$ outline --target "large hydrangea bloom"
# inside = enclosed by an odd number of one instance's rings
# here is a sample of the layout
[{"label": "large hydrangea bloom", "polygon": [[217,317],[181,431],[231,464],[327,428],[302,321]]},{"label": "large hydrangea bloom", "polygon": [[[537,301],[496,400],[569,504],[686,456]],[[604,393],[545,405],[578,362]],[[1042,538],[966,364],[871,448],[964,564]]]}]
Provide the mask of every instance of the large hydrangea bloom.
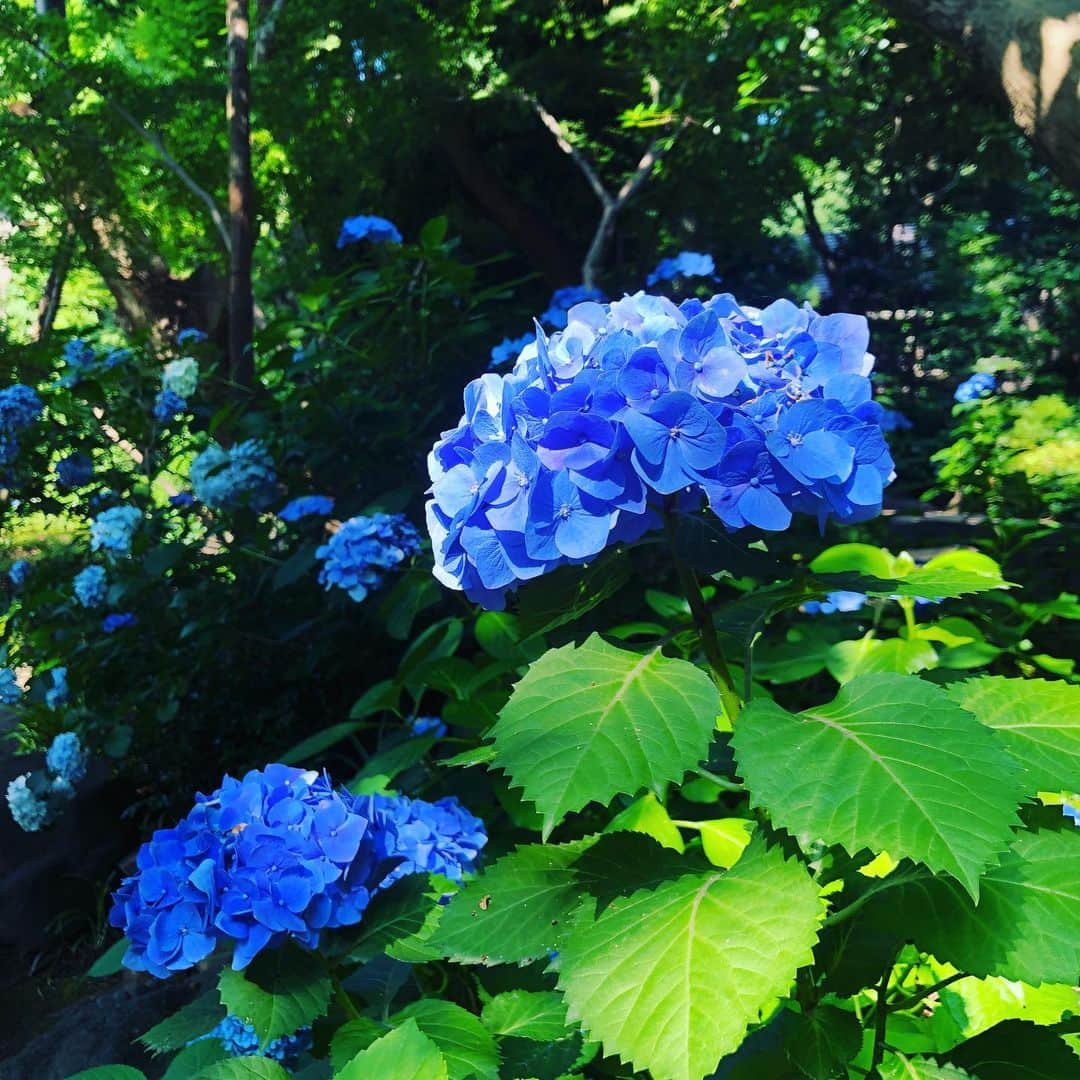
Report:
[{"label": "large hydrangea bloom", "polygon": [[13,460],[19,449],[18,435],[20,431],[38,418],[43,410],[42,402],[37,392],[27,385],[17,383],[0,390],[0,464],[6,464]]},{"label": "large hydrangea bloom", "polygon": [[[372,799],[334,790],[326,776],[274,763],[239,780],[226,776],[220,788],[208,796],[199,795],[191,812],[175,828],[160,830],[137,853],[137,871],[116,891],[109,921],[124,932],[131,942],[123,964],[162,977],[195,965],[225,939],[234,942],[233,967],[241,970],[263,949],[291,939],[315,949],[324,930],[359,923],[374,891],[385,886],[386,871],[404,860],[422,871],[435,863],[430,854],[418,855],[414,841],[400,836],[398,817],[421,816],[420,804],[406,800],[411,810],[402,816]],[[436,835],[430,845],[459,852],[458,876],[470,856],[454,832],[444,842]]]},{"label": "large hydrangea bloom", "polygon": [[107,509],[98,514],[90,526],[90,541],[92,551],[103,550],[113,556],[125,556],[130,554],[134,534],[143,517],[142,513],[138,508],[129,506],[115,506]]},{"label": "large hydrangea bloom", "polygon": [[587,302],[571,308],[567,328],[548,337],[541,330],[508,375],[486,373],[467,386],[461,423],[439,439],[429,457],[432,498],[426,507],[438,579],[490,607],[502,607],[507,591],[562,564],[586,561],[614,542],[635,539],[659,523],[661,509],[698,509],[704,501],[732,531],[748,525],[775,532],[787,528],[795,511],[853,523],[876,515],[894,467],[879,424],[881,407],[871,400],[867,321],[848,313],[823,316],[782,299],[761,310],[740,306],[729,293],[676,305],[666,298],[639,293],[610,304]]},{"label": "large hydrangea bloom", "polygon": [[227,451],[214,442],[192,461],[190,476],[195,496],[208,506],[217,508],[234,506],[246,502],[257,508],[264,508],[272,497],[276,479],[272,458],[261,442],[253,438],[237,444]]},{"label": "large hydrangea bloom", "polygon": [[354,601],[362,601],[370,591],[381,585],[386,573],[418,553],[420,546],[420,536],[410,522],[401,515],[377,513],[370,516],[362,515],[347,520],[327,543],[316,550],[316,557],[324,561],[318,579],[328,589],[335,586],[344,589]]}]

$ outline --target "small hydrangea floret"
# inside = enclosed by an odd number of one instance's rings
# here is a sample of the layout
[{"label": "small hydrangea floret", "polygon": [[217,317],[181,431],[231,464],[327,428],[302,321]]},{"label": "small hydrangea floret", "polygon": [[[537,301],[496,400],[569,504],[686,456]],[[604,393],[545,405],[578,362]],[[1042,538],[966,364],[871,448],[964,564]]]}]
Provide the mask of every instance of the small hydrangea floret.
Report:
[{"label": "small hydrangea floret", "polygon": [[378,513],[354,517],[345,522],[326,544],[317,548],[316,557],[323,562],[318,579],[326,588],[337,587],[345,590],[354,601],[362,601],[368,593],[381,585],[387,573],[418,553],[420,546],[420,536],[410,522],[401,515]]},{"label": "small hydrangea floret", "polygon": [[673,257],[662,259],[655,269],[646,277],[646,285],[651,286],[663,281],[696,277],[715,277],[715,264],[711,254],[688,251],[684,251]]},{"label": "small hydrangea floret", "polygon": [[427,514],[438,579],[491,608],[503,607],[507,590],[567,563],[586,562],[612,543],[635,540],[661,523],[663,512],[699,510],[704,502],[730,531],[750,526],[769,531],[786,530],[795,512],[852,523],[878,514],[894,466],[880,427],[881,406],[871,400],[867,320],[859,315],[823,315],[781,299],[763,310],[740,306],[729,293],[676,305],[668,298],[639,293],[610,304],[587,302],[571,307],[566,328],[547,337],[541,329],[508,374],[486,373],[467,386],[460,425],[444,433],[429,456],[430,492]]},{"label": "small hydrangea floret", "polygon": [[95,608],[103,604],[106,598],[108,586],[107,574],[104,568],[98,565],[92,565],[86,567],[73,578],[73,587],[76,600],[83,608]]},{"label": "small hydrangea floret", "polygon": [[102,629],[104,633],[111,634],[123,629],[137,624],[137,617],[132,613],[110,613],[102,620]]},{"label": "small hydrangea floret", "polygon": [[277,516],[286,522],[294,522],[309,516],[327,517],[332,511],[335,503],[334,497],[320,495],[308,495],[295,498],[290,501],[278,512]]},{"label": "small hydrangea floret", "polygon": [[130,554],[135,532],[144,517],[138,508],[129,506],[117,506],[108,508],[97,515],[90,527],[90,537],[91,549],[95,551],[102,550],[110,555],[122,557]]},{"label": "small hydrangea floret", "polygon": [[395,225],[385,218],[373,215],[356,215],[345,219],[342,224],[336,246],[340,249],[363,240],[375,243],[392,243],[399,244],[403,241],[401,234]]},{"label": "small hydrangea floret", "polygon": [[997,389],[997,382],[994,375],[983,372],[976,372],[958,385],[954,394],[954,400],[958,403],[968,403],[991,395]]},{"label": "small hydrangea floret", "polygon": [[18,559],[13,562],[8,571],[8,577],[13,588],[20,589],[25,583],[29,576],[32,567],[30,561],[23,559]]}]

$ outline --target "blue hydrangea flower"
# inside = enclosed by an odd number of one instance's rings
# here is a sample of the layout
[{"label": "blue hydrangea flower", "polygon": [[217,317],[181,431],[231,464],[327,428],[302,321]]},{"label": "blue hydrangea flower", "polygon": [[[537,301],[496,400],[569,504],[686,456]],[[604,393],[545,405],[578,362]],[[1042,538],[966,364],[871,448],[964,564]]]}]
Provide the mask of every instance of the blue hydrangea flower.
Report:
[{"label": "blue hydrangea flower", "polygon": [[565,329],[547,336],[540,328],[508,374],[486,373],[466,386],[462,421],[441,436],[429,457],[431,484],[427,515],[438,579],[488,607],[503,607],[506,592],[561,565],[586,561],[611,544],[633,541],[662,523],[665,512],[697,512],[705,503],[728,528],[787,529],[795,512],[852,524],[879,514],[884,487],[892,478],[893,464],[880,427],[881,406],[872,401],[867,319],[846,313],[823,316],[782,299],[761,310],[742,306],[728,293],[676,305],[670,299],[641,292],[609,304],[585,302],[570,308]]},{"label": "blue hydrangea flower", "polygon": [[40,397],[35,390],[23,384],[14,384],[0,391],[0,464],[7,464],[17,455],[19,447],[18,435],[21,430],[36,420],[41,414],[43,407]]},{"label": "blue hydrangea flower", "polygon": [[399,796],[357,796],[357,808],[368,806],[368,810],[389,834],[386,849],[389,856],[401,860],[380,884],[384,888],[405,875],[418,872],[439,874],[460,883],[464,872],[472,867],[487,840],[485,824],[459,804],[455,797],[447,797],[431,803]]},{"label": "blue hydrangea flower", "polygon": [[130,349],[124,348],[116,348],[109,351],[105,356],[102,363],[107,370],[118,366],[124,363],[131,358],[132,354]]},{"label": "blue hydrangea flower", "polygon": [[[77,734],[73,732],[65,732],[55,736],[46,754],[46,766],[53,775],[60,777],[73,785],[82,780],[86,775],[88,754],[81,744]],[[66,669],[53,669],[66,673]]]},{"label": "blue hydrangea flower", "polygon": [[513,339],[506,337],[499,344],[491,349],[489,370],[501,367],[517,359],[523,349],[534,342],[535,334],[529,333]]},{"label": "blue hydrangea flower", "polygon": [[254,438],[237,444],[227,451],[214,442],[195,458],[190,468],[190,477],[196,498],[208,506],[215,508],[231,507],[247,503],[259,510],[266,507],[272,497],[276,479],[272,458],[262,443]]},{"label": "blue hydrangea flower", "polygon": [[49,815],[49,806],[47,800],[35,792],[29,785],[31,774],[27,773],[10,781],[6,790],[6,798],[11,815],[17,825],[26,832],[37,832],[47,823]]},{"label": "blue hydrangea flower", "polygon": [[119,630],[136,624],[138,620],[134,614],[130,613],[112,613],[103,618],[102,627],[103,632],[111,634]]},{"label": "blue hydrangea flower", "polygon": [[408,721],[409,727],[413,736],[420,737],[427,735],[433,735],[439,739],[447,734],[447,726],[441,718],[436,716],[422,716],[418,715],[411,717]]},{"label": "blue hydrangea flower", "polygon": [[953,399],[959,403],[967,403],[990,395],[998,388],[995,376],[988,373],[976,372],[957,386]]},{"label": "blue hydrangea flower", "polygon": [[216,1038],[221,1041],[228,1056],[237,1057],[258,1055],[276,1060],[287,1068],[295,1067],[301,1055],[313,1046],[311,1027],[302,1027],[292,1034],[274,1039],[261,1049],[261,1041],[253,1025],[237,1016],[229,1015],[210,1031],[187,1044]]},{"label": "blue hydrangea flower", "polygon": [[195,501],[194,495],[189,492],[180,492],[169,496],[168,500],[170,505],[176,508],[186,508],[192,506]]},{"label": "blue hydrangea flower", "polygon": [[142,520],[143,515],[139,509],[129,506],[116,506],[105,510],[98,514],[91,524],[90,531],[91,550],[103,550],[112,556],[125,556],[130,554],[134,534]]},{"label": "blue hydrangea flower", "polygon": [[18,684],[15,672],[9,667],[0,668],[0,704],[7,705],[14,705],[21,701],[23,693],[22,689]]},{"label": "blue hydrangea flower", "polygon": [[13,588],[18,589],[24,585],[31,571],[31,564],[28,560],[22,559],[18,559],[13,562],[8,571],[8,576]]},{"label": "blue hydrangea flower", "polygon": [[1064,801],[1062,807],[1064,816],[1072,819],[1075,826],[1080,827],[1080,798],[1074,796],[1072,801]]},{"label": "blue hydrangea flower", "polygon": [[389,242],[398,244],[402,243],[402,237],[396,226],[387,219],[378,216],[358,215],[344,219],[336,245],[340,249],[366,239],[375,243]]},{"label": "blue hydrangea flower", "polygon": [[883,408],[881,417],[879,423],[882,431],[890,433],[903,430],[908,430],[912,429],[913,425],[912,421],[900,411],[886,408]]},{"label": "blue hydrangea flower", "polygon": [[75,452],[57,462],[56,469],[59,484],[66,489],[81,487],[89,483],[93,476],[93,461],[87,454],[80,452]]},{"label": "blue hydrangea flower", "polygon": [[92,565],[86,567],[76,575],[73,581],[74,593],[77,601],[83,608],[95,608],[104,603],[107,594],[108,584],[106,571],[102,566]]},{"label": "blue hydrangea flower", "polygon": [[153,407],[153,416],[159,423],[165,423],[186,410],[187,406],[187,401],[169,389],[163,389],[157,394]]},{"label": "blue hydrangea flower", "polygon": [[189,343],[198,344],[207,340],[208,336],[205,332],[196,328],[188,327],[180,330],[177,335],[176,340],[177,345],[183,346]]},{"label": "blue hydrangea flower", "polygon": [[162,374],[162,391],[170,391],[178,397],[185,400],[191,398],[196,393],[199,376],[199,364],[193,357],[183,357],[178,359],[171,361],[164,366]]},{"label": "blue hydrangea flower", "polygon": [[566,328],[569,310],[579,304],[589,301],[602,301],[606,298],[601,291],[595,288],[587,288],[583,285],[573,285],[558,289],[553,293],[548,308],[538,317],[541,323],[557,330]]},{"label": "blue hydrangea flower", "polygon": [[326,776],[274,763],[237,779],[227,776],[211,795],[197,795],[193,809],[175,828],[158,830],[136,855],[137,873],[121,882],[109,918],[131,941],[123,964],[162,977],[196,965],[222,941],[233,942],[233,969],[244,969],[259,952],[291,938],[307,948],[316,948],[324,930],[360,923],[373,891],[383,886],[387,864],[410,862],[418,871],[437,866],[466,866],[479,848],[477,822],[457,806],[438,808],[415,801],[358,797],[345,790],[335,791]]},{"label": "blue hydrangea flower", "polygon": [[[59,666],[52,669],[50,673],[53,685],[46,692],[46,703],[49,708],[55,710],[68,702],[70,695],[69,687],[66,681],[67,671],[66,666]],[[78,744],[77,736],[72,734],[76,744]],[[52,745],[56,747],[56,739]],[[74,781],[69,775],[68,779]],[[57,736],[58,740],[63,736]],[[49,767],[53,768],[50,763]],[[53,769],[54,772],[59,770]]]},{"label": "blue hydrangea flower", "polygon": [[286,522],[294,522],[308,516],[327,516],[332,512],[335,502],[334,498],[321,495],[308,495],[295,498],[289,502],[279,511],[277,516]]},{"label": "blue hydrangea flower", "polygon": [[804,611],[811,614],[850,613],[858,611],[866,604],[868,598],[864,593],[842,590],[827,593],[826,599],[821,601],[813,600],[806,601],[803,606]]},{"label": "blue hydrangea flower", "polygon": [[63,354],[66,370],[59,381],[62,386],[70,387],[75,385],[95,366],[96,358],[93,348],[83,339],[75,338],[66,342],[63,349]]},{"label": "blue hydrangea flower", "polygon": [[324,561],[318,579],[328,589],[334,586],[344,589],[352,599],[359,602],[382,583],[385,573],[417,554],[420,548],[420,538],[415,528],[403,516],[378,513],[371,516],[358,516],[346,521],[327,543],[316,550],[316,557]]},{"label": "blue hydrangea flower", "polygon": [[660,282],[678,278],[701,277],[713,277],[715,273],[715,262],[710,254],[687,251],[683,251],[674,257],[662,259],[655,269],[646,277],[646,284],[652,286]]}]

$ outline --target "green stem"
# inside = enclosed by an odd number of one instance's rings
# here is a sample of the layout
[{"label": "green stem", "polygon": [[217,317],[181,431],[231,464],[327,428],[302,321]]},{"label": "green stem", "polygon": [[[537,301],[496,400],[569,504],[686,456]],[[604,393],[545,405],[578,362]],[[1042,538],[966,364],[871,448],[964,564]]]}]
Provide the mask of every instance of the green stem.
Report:
[{"label": "green stem", "polygon": [[953,974],[929,986],[906,998],[893,1003],[889,1007],[890,1011],[905,1010],[913,1007],[921,1002],[926,998],[957,981],[969,977],[969,973],[961,971]]},{"label": "green stem", "polygon": [[889,983],[897,954],[893,954],[884,968],[877,990],[874,1039],[871,1062],[868,1075],[872,1077],[880,1077],[880,1069],[885,1053],[885,1038],[889,1008],[886,1001]]},{"label": "green stem", "polygon": [[722,790],[732,792],[744,792],[745,786],[741,783],[729,780],[700,767],[693,770],[696,775],[712,783]]},{"label": "green stem", "polygon": [[334,972],[328,972],[330,977],[336,999],[350,1019],[359,1019],[362,1015],[345,989],[339,977]]},{"label": "green stem", "polygon": [[853,916],[871,899],[879,893],[895,886],[904,884],[928,876],[922,872],[916,871],[911,873],[898,875],[894,878],[887,878],[868,890],[851,903],[828,916],[824,921],[823,926],[830,927],[840,924]]}]

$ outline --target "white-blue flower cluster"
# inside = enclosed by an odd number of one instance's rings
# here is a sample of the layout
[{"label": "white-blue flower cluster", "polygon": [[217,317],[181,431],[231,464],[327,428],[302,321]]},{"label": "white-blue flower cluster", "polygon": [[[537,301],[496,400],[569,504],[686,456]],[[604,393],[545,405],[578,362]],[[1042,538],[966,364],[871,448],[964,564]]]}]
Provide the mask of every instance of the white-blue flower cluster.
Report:
[{"label": "white-blue flower cluster", "polygon": [[46,753],[45,771],[37,770],[18,776],[7,785],[6,796],[9,809],[16,824],[26,832],[35,832],[53,822],[67,803],[75,797],[75,785],[86,776],[88,756],[75,732],[65,732],[56,736]]},{"label": "white-blue flower cluster", "polygon": [[[70,697],[70,691],[67,682],[67,666],[57,666],[50,671],[52,685],[46,692],[46,703],[49,708],[54,710],[66,704]],[[72,735],[77,744],[77,736]]]},{"label": "white-blue flower cluster", "polygon": [[[78,735],[74,732],[64,732],[55,736],[46,754],[46,766],[51,773],[74,785],[84,778],[87,770],[88,754],[81,744]],[[66,669],[53,669],[63,671],[66,676]]]},{"label": "white-blue flower cluster", "polygon": [[173,393],[178,397],[185,400],[190,398],[196,393],[199,377],[199,366],[197,360],[191,357],[183,357],[166,363],[162,372],[162,389]]},{"label": "white-blue flower cluster", "polygon": [[238,443],[228,450],[213,442],[193,460],[190,471],[190,477],[195,496],[206,505],[215,508],[235,507],[246,503],[257,509],[264,509],[273,497],[276,477],[272,458],[262,443],[255,438]]},{"label": "white-blue flower cluster", "polygon": [[647,277],[646,284],[652,286],[662,281],[694,277],[715,277],[715,264],[711,254],[688,251],[683,251],[674,257],[663,259]]},{"label": "white-blue flower cluster", "polygon": [[103,604],[106,598],[108,586],[107,575],[105,569],[98,565],[89,565],[78,573],[73,580],[74,593],[77,601],[83,608],[95,608]]},{"label": "white-blue flower cluster", "polygon": [[130,554],[135,532],[144,517],[139,509],[129,506],[115,506],[107,509],[98,514],[90,525],[90,537],[91,549],[95,551],[102,550],[112,556],[125,556]]},{"label": "white-blue flower cluster", "polygon": [[318,579],[328,589],[335,586],[344,589],[352,599],[359,602],[382,583],[386,573],[418,553],[421,539],[415,528],[401,515],[377,513],[370,516],[361,515],[345,521],[328,543],[316,549],[316,557],[324,561]]}]

